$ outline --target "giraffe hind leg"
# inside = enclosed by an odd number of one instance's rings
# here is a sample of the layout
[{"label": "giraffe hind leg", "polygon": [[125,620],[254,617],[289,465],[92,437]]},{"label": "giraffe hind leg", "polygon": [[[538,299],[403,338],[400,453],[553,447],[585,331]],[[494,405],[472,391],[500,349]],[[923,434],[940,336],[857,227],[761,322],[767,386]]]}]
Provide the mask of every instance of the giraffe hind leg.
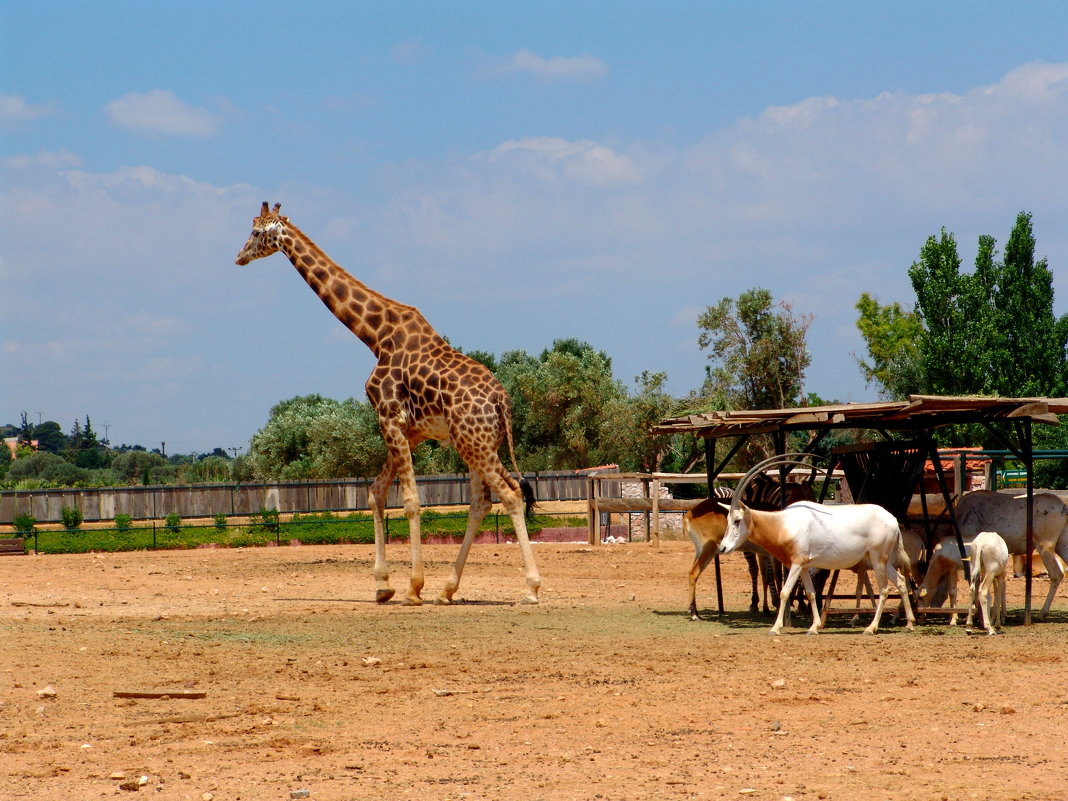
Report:
[{"label": "giraffe hind leg", "polygon": [[486,482],[497,495],[512,521],[520,548],[524,567],[527,592],[521,599],[521,603],[534,604],[539,603],[539,592],[541,581],[526,528],[524,501],[518,482],[509,475],[500,460],[495,457],[496,465],[482,476]]},{"label": "giraffe hind leg", "polygon": [[477,473],[471,472],[471,503],[466,531],[454,568],[453,574],[446,583],[439,597],[435,600],[436,604],[450,604],[458,588],[469,551],[475,535],[483,519],[491,507],[490,488]]}]

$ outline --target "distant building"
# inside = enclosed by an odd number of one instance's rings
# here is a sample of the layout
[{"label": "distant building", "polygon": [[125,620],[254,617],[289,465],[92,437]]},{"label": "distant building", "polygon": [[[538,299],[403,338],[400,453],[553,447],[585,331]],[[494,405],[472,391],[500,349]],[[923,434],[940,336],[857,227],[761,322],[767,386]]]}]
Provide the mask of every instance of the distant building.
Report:
[{"label": "distant building", "polygon": [[[18,437],[8,437],[4,439],[4,443],[8,448],[13,459],[17,456],[18,446]],[[32,450],[38,450],[38,440],[31,440],[30,443]]]}]

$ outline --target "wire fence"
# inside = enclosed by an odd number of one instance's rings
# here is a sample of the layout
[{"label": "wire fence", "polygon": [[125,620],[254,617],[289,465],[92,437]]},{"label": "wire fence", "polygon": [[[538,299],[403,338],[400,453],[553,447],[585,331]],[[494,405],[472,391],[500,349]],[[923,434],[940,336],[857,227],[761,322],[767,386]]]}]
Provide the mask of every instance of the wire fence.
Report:
[{"label": "wire fence", "polygon": [[[299,513],[285,520],[273,510],[263,510],[247,522],[238,523],[220,517],[212,523],[186,523],[179,521],[151,521],[150,525],[57,529],[33,529],[22,533],[27,548],[42,554],[105,552],[141,550],[328,544],[372,543],[374,539],[373,521],[369,516],[357,513],[341,516],[326,513],[309,515]],[[527,522],[531,541],[585,541],[587,522],[584,516],[561,513],[539,513]],[[460,543],[469,519],[465,513],[428,513],[421,515],[421,535],[424,543]],[[516,539],[512,521],[506,514],[491,511],[482,522],[475,538],[478,542],[505,543]],[[385,517],[386,540],[408,540],[409,529],[406,517]]]}]

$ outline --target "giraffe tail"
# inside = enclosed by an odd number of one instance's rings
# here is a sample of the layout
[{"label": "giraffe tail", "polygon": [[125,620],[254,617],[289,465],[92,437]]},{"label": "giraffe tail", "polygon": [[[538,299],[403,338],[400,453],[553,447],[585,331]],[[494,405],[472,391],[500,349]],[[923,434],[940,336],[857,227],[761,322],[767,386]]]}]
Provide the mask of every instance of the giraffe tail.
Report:
[{"label": "giraffe tail", "polygon": [[507,408],[503,408],[501,418],[513,469],[518,481],[524,504],[524,513],[526,518],[531,518],[536,504],[536,498],[532,484],[520,472],[515,454],[511,420]]}]

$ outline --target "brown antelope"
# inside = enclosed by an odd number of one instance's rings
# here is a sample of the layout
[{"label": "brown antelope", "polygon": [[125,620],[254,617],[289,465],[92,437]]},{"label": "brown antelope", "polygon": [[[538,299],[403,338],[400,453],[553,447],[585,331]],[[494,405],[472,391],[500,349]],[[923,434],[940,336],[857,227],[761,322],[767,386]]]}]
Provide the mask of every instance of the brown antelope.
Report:
[{"label": "brown antelope", "polygon": [[[695,557],[689,572],[689,610],[691,619],[700,619],[696,601],[696,585],[700,576],[715,556],[726,528],[726,515],[718,502],[730,500],[733,494],[728,488],[716,487],[710,498],[702,501],[683,515],[682,527],[695,546]],[[776,607],[780,583],[777,571],[769,553],[755,544],[748,543],[737,549],[743,552],[748,564],[752,587],[750,611],[756,613],[760,607],[761,595],[758,591],[758,577],[763,591],[763,614],[770,614],[768,599],[770,594]],[[779,482],[769,476],[759,475],[747,490],[747,501],[752,507],[771,510],[781,508],[782,491]],[[813,500],[811,477],[807,482],[786,483],[786,504],[801,500]]]}]

